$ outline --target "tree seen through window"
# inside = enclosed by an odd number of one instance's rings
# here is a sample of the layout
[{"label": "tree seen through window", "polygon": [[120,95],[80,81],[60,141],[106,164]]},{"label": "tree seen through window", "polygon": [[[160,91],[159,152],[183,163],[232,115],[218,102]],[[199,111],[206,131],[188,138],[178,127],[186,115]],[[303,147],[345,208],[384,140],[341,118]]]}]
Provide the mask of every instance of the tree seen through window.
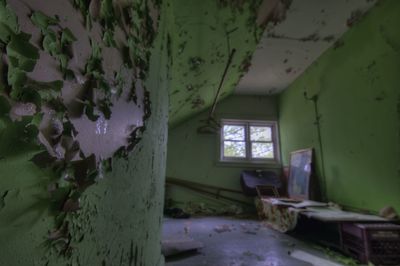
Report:
[{"label": "tree seen through window", "polygon": [[274,124],[267,124],[263,125],[259,123],[253,124],[250,122],[231,122],[233,123],[225,122],[222,127],[222,159],[230,159],[238,160],[242,159],[247,160],[274,160],[276,156],[274,134]]}]

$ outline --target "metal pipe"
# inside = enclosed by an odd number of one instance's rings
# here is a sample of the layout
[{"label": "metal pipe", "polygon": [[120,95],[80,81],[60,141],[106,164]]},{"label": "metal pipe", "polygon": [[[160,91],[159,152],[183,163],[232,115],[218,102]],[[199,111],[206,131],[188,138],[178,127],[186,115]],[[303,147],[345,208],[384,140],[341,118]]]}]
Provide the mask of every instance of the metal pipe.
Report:
[{"label": "metal pipe", "polygon": [[218,87],[217,91],[211,110],[209,114],[209,119],[212,118],[217,104],[221,89],[227,73],[230,65],[232,62],[233,57],[236,51],[236,49],[232,49],[230,54],[221,79]]}]

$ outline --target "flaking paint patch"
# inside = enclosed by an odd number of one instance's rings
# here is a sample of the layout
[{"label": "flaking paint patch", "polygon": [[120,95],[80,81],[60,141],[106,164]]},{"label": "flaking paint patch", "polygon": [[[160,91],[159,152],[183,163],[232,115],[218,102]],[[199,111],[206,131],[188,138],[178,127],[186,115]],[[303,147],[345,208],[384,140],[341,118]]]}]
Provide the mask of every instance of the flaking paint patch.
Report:
[{"label": "flaking paint patch", "polygon": [[[152,94],[145,95],[146,104],[145,108],[151,134],[145,132],[143,136],[145,144],[140,152],[136,151],[127,162],[116,159],[113,166],[113,173],[108,173],[102,182],[91,187],[85,197],[81,198],[82,205],[78,215],[70,215],[69,220],[72,227],[71,236],[76,240],[71,247],[74,251],[71,258],[60,258],[59,253],[47,249],[47,243],[42,244],[51,223],[48,218],[46,210],[37,215],[38,219],[29,224],[29,234],[23,227],[22,223],[18,223],[18,227],[12,228],[12,224],[5,224],[4,230],[10,229],[21,241],[10,239],[0,242],[0,264],[11,265],[30,265],[34,260],[37,265],[57,265],[72,264],[91,265],[112,264],[109,260],[119,257],[121,244],[129,245],[127,238],[132,239],[133,243],[141,248],[140,256],[137,260],[137,265],[142,264],[154,265],[160,260],[160,256],[154,256],[153,252],[159,250],[158,234],[160,229],[153,220],[155,216],[161,216],[162,196],[152,195],[134,196],[150,189],[155,184],[158,190],[162,191],[162,180],[165,157],[166,112],[167,108],[166,95],[167,87],[165,82],[161,83],[156,82],[160,76],[166,77],[167,71],[165,56],[153,56],[151,67],[151,77],[145,82],[151,85]],[[38,200],[34,197],[29,198],[29,189],[25,183],[36,176],[38,182],[31,186],[36,189],[46,186],[48,176],[38,171],[29,161],[27,164],[15,163],[15,157],[19,157],[18,153],[12,158],[7,158],[7,162],[16,167],[21,168],[18,174],[12,177],[12,185],[22,189],[22,197],[17,201],[11,201],[6,198],[7,208],[2,211],[0,221],[3,225],[4,219],[9,217],[9,209],[15,210],[23,222],[28,213],[21,212],[20,203],[25,204],[31,200]],[[144,211],[141,204],[142,198],[153,204],[156,208]],[[151,241],[142,241],[145,237],[135,226],[140,225],[144,232],[149,231],[152,236]],[[153,156],[160,165],[156,170],[150,169],[149,159]],[[47,199],[46,191],[40,191],[38,197]],[[27,148],[32,148],[28,142],[24,148],[17,152],[26,152]],[[145,176],[154,176],[154,180],[148,181]],[[108,175],[112,175],[113,182],[106,180]],[[135,207],[133,212],[129,209],[127,204]],[[158,146],[157,151],[153,154],[153,146]],[[2,188],[5,181],[3,177],[0,181]],[[0,166],[3,171],[5,165],[1,161]],[[31,175],[27,174],[27,170],[33,170]],[[153,50],[159,54],[159,47]],[[150,100],[155,104],[150,108]],[[37,212],[37,208],[32,208],[32,212]],[[17,249],[19,256],[14,256]],[[88,203],[98,203],[98,206]],[[128,169],[124,171],[125,164]],[[150,113],[155,114],[151,118]],[[134,188],[139,186],[143,189]],[[130,201],[126,202],[127,197]]]}]

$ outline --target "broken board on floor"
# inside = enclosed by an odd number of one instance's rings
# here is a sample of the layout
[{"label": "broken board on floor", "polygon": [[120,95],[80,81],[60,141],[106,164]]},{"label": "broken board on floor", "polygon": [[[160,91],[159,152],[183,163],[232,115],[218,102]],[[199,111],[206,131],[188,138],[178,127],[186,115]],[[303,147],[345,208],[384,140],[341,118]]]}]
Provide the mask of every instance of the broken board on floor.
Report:
[{"label": "broken board on floor", "polygon": [[166,257],[168,257],[188,252],[192,251],[196,251],[204,246],[201,242],[194,240],[190,238],[185,238],[183,239],[168,239],[162,240],[161,244],[162,248],[162,254]]}]

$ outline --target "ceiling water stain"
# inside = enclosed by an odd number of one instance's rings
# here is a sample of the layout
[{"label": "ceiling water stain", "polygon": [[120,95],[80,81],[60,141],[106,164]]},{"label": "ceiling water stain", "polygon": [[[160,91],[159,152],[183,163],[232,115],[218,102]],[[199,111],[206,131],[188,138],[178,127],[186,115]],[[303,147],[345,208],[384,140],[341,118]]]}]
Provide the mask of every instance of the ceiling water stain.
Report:
[{"label": "ceiling water stain", "polygon": [[328,42],[331,42],[335,40],[335,36],[333,35],[329,35],[325,37],[321,40]]},{"label": "ceiling water stain", "polygon": [[319,40],[320,38],[319,34],[317,33],[313,33],[305,37],[299,39],[299,40],[304,42],[311,41],[315,42]]},{"label": "ceiling water stain", "polygon": [[348,27],[352,27],[353,26],[361,20],[364,15],[364,12],[362,10],[358,9],[353,11],[352,10],[350,17],[347,19],[346,24]]}]

